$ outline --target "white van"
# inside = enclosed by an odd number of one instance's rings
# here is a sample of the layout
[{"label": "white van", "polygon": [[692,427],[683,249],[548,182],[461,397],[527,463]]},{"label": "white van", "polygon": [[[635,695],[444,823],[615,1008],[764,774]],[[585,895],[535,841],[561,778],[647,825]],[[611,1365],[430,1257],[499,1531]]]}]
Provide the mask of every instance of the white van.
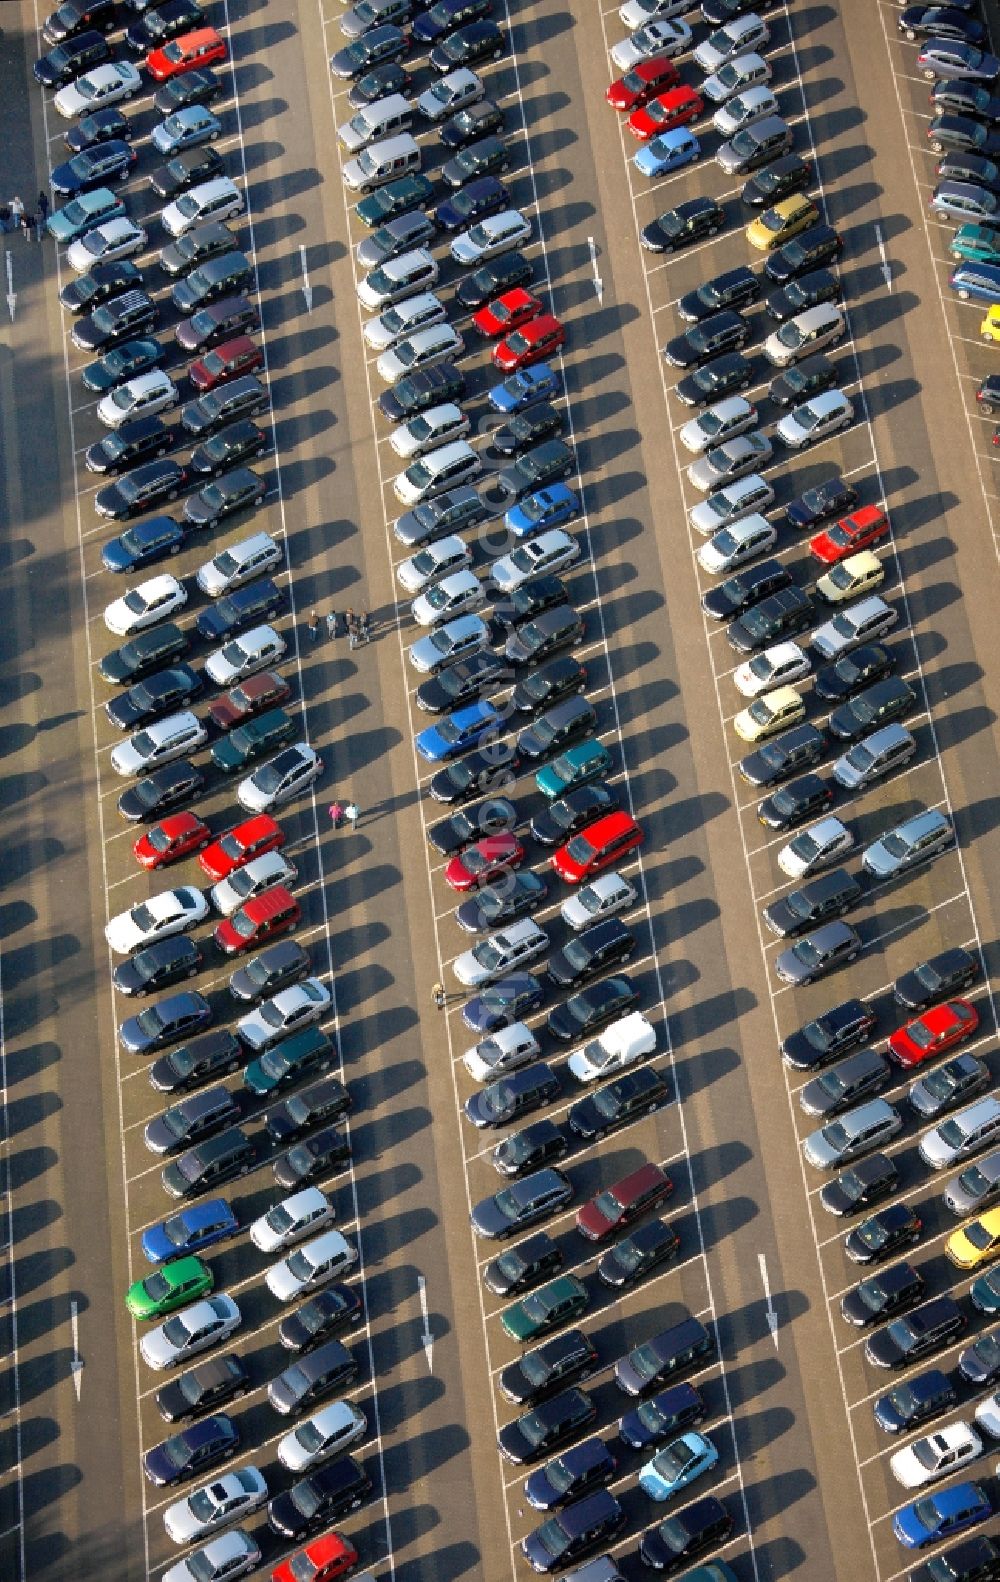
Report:
[{"label": "white van", "polygon": [[633,1012],[618,1019],[597,1036],[571,1054],[567,1063],[568,1068],[577,1081],[584,1084],[618,1073],[640,1059],[653,1053],[656,1047],[656,1033],[654,1027],[641,1012]]},{"label": "white van", "polygon": [[282,546],[267,533],[262,531],[254,534],[242,541],[225,549],[198,570],[196,580],[199,588],[211,597],[216,598],[247,581],[281,564],[283,557]]},{"label": "white van", "polygon": [[348,161],[343,170],[344,183],[354,192],[368,192],[411,172],[419,171],[421,167],[421,150],[410,133],[401,133],[362,149],[358,156]]},{"label": "white van", "polygon": [[418,247],[401,254],[369,272],[356,286],[357,295],[364,306],[372,310],[380,310],[414,293],[434,285],[439,278],[439,265],[426,247]]},{"label": "white van", "polygon": [[830,303],[824,303],[808,309],[788,320],[766,339],[763,350],[765,355],[774,366],[784,368],[839,341],[846,332],[846,323],[842,310]]},{"label": "white van", "polygon": [[414,112],[412,103],[398,92],[377,100],[365,106],[347,122],[338,128],[338,136],[350,154],[355,154],[377,140],[391,138],[408,129]]},{"label": "white van", "polygon": [[162,211],[163,226],[172,237],[177,238],[196,226],[209,221],[223,221],[241,212],[244,207],[243,195],[228,177],[220,177],[197,186],[182,194]]},{"label": "white van", "polygon": [[429,452],[396,477],[393,485],[395,494],[406,505],[412,507],[447,489],[470,482],[482,469],[482,463],[476,451],[464,440],[457,440]]},{"label": "white van", "polygon": [[281,659],[286,651],[285,641],[271,626],[263,625],[239,634],[209,656],[205,664],[205,672],[213,683],[220,687],[230,687]]}]

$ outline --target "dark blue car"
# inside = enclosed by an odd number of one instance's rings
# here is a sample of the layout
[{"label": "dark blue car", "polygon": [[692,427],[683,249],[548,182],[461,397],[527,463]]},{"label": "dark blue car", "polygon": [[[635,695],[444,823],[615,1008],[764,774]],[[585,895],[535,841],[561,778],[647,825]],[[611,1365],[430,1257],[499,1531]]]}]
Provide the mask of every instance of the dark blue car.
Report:
[{"label": "dark blue car", "polygon": [[128,1017],[119,1029],[119,1040],[124,1050],[137,1054],[147,1054],[207,1027],[214,1017],[212,1008],[202,995],[193,991],[186,991],[164,998],[133,1017]]},{"label": "dark blue car", "polygon": [[172,1486],[192,1478],[234,1455],[239,1448],[240,1434],[236,1425],[228,1416],[220,1413],[190,1425],[146,1452],[143,1458],[143,1470],[149,1481],[158,1486]]},{"label": "dark blue car", "polygon": [[969,1481],[927,1494],[898,1511],[893,1519],[893,1531],[898,1540],[907,1548],[922,1548],[977,1525],[988,1519],[994,1513],[989,1497],[979,1483]]},{"label": "dark blue car", "polygon": [[492,0],[438,0],[435,4],[415,18],[411,30],[413,39],[422,43],[432,44],[449,32],[461,25],[489,14],[492,7]]},{"label": "dark blue car", "polygon": [[517,413],[540,401],[555,399],[561,391],[560,376],[547,363],[539,363],[520,371],[490,389],[487,398],[494,411],[507,415]]},{"label": "dark blue car", "polygon": [[469,1000],[463,1008],[462,1019],[470,1030],[481,1033],[490,1033],[521,1019],[539,1006],[544,997],[545,989],[538,979],[528,973],[517,973],[503,979]]},{"label": "dark blue car", "polygon": [[270,619],[283,606],[284,598],[281,590],[270,578],[263,578],[245,587],[235,589],[232,594],[220,599],[211,607],[199,613],[196,623],[198,633],[204,638],[215,641],[225,638],[250,624]]},{"label": "dark blue car", "polygon": [[433,763],[440,762],[475,747],[486,736],[501,726],[501,715],[490,703],[481,700],[456,711],[421,731],[415,739],[416,749],[424,759]]},{"label": "dark blue car", "polygon": [[164,1221],[157,1223],[143,1232],[141,1244],[143,1253],[147,1260],[154,1265],[178,1257],[197,1253],[238,1233],[241,1227],[229,1203],[224,1198],[213,1198],[191,1205]]},{"label": "dark blue car", "polygon": [[572,1447],[542,1467],[531,1473],[525,1484],[525,1495],[534,1509],[545,1511],[558,1508],[592,1490],[610,1483],[618,1464],[602,1438],[595,1435]]},{"label": "dark blue car", "polygon": [[468,183],[456,193],[438,205],[434,216],[438,227],[446,231],[455,231],[461,229],[509,207],[511,202],[508,190],[495,176],[485,176]]},{"label": "dark blue car", "polygon": [[186,536],[184,528],[169,516],[158,516],[135,525],[103,547],[101,557],[103,568],[116,573],[130,573],[175,554],[180,550]]},{"label": "dark blue car", "polygon": [[59,195],[73,196],[92,187],[123,179],[128,175],[137,158],[136,152],[128,142],[120,139],[111,139],[84,150],[54,168],[50,177],[52,189]]}]

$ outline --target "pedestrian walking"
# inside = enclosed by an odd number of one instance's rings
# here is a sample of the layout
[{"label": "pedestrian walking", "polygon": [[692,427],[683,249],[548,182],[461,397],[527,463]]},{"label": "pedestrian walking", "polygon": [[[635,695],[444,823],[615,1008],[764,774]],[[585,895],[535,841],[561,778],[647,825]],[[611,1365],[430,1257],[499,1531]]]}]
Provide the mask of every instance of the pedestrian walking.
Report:
[{"label": "pedestrian walking", "polygon": [[9,204],[0,204],[0,234],[6,233],[11,227],[12,221],[11,210]]},{"label": "pedestrian walking", "polygon": [[314,608],[310,613],[308,624],[308,629],[311,640],[315,642],[318,638],[320,630],[320,626],[319,617],[317,612]]},{"label": "pedestrian walking", "polygon": [[22,201],[19,196],[15,195],[10,204],[10,212],[15,230],[21,228],[24,212],[24,206]]},{"label": "pedestrian walking", "polygon": [[332,610],[326,614],[326,625],[328,637],[332,639],[337,636],[337,612]]},{"label": "pedestrian walking", "polygon": [[369,642],[371,637],[370,616],[367,612],[363,611],[358,613],[357,622],[358,639],[360,643],[365,643]]},{"label": "pedestrian walking", "polygon": [[339,830],[343,826],[345,819],[345,810],[338,800],[329,806],[328,811],[329,816],[334,829]]},{"label": "pedestrian walking", "polygon": [[442,1010],[445,1008],[447,996],[444,987],[440,982],[436,982],[433,986],[432,993],[434,1004],[437,1009]]},{"label": "pedestrian walking", "polygon": [[33,213],[26,211],[23,216],[21,221],[26,242],[32,242],[35,240],[35,217]]},{"label": "pedestrian walking", "polygon": [[356,828],[360,813],[359,807],[353,801],[348,803],[344,809],[345,818],[350,825],[352,830]]},{"label": "pedestrian walking", "polygon": [[40,219],[40,228],[46,227],[50,206],[48,195],[47,195],[44,190],[39,192],[37,202],[38,211]]},{"label": "pedestrian walking", "polygon": [[349,645],[352,650],[358,646],[360,639],[358,619],[351,610],[347,614],[348,627]]}]

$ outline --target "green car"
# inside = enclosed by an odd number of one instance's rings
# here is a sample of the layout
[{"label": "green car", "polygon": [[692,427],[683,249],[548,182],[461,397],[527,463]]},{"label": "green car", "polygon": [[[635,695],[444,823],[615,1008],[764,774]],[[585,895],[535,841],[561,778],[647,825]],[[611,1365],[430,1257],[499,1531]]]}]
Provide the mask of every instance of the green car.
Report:
[{"label": "green car", "polygon": [[501,1319],[503,1329],[514,1340],[528,1342],[567,1322],[574,1320],[586,1309],[589,1299],[587,1289],[578,1278],[572,1275],[565,1275],[557,1278],[508,1309]]},{"label": "green car", "polygon": [[316,1069],[323,1070],[330,1066],[334,1053],[333,1046],[327,1035],[314,1026],[309,1026],[281,1041],[246,1067],[243,1080],[246,1087],[257,1096],[263,1096],[290,1085]]},{"label": "green car", "polygon": [[428,178],[418,173],[411,173],[369,194],[357,204],[355,212],[359,220],[369,228],[378,227],[394,217],[411,209],[425,206],[434,195],[434,187]]},{"label": "green car", "polygon": [[1000,233],[987,226],[970,223],[961,226],[955,234],[949,248],[951,257],[957,261],[971,262],[1000,263]]},{"label": "green car", "polygon": [[588,783],[608,773],[611,767],[612,759],[606,748],[598,740],[590,739],[572,747],[538,772],[535,777],[535,784],[539,791],[551,800],[562,796],[571,789]]},{"label": "green car", "polygon": [[231,772],[241,769],[252,760],[270,752],[302,727],[279,707],[265,713],[230,732],[211,747],[211,758],[216,767],[225,772]]},{"label": "green car", "polygon": [[126,1296],[126,1305],[130,1314],[137,1319],[158,1319],[176,1309],[201,1298],[213,1290],[214,1276],[211,1269],[197,1256],[187,1256],[167,1263],[143,1279],[131,1284]]}]

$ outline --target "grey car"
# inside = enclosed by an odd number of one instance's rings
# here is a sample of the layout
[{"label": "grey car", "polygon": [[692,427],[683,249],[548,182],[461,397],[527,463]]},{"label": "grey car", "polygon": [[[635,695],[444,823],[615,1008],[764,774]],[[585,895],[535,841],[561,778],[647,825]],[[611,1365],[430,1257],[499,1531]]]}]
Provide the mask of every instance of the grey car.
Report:
[{"label": "grey car", "polygon": [[837,919],[804,936],[777,957],[774,970],[782,981],[795,986],[809,984],[857,958],[862,948],[861,939],[852,927]]},{"label": "grey car", "polygon": [[807,1114],[819,1117],[834,1116],[858,1101],[879,1093],[890,1082],[891,1072],[886,1060],[873,1049],[864,1049],[849,1056],[806,1084],[799,1094],[800,1105]]},{"label": "grey car", "polygon": [[688,478],[693,486],[707,492],[738,478],[767,466],[773,456],[772,444],[763,433],[755,432],[740,435],[712,448],[688,467]]},{"label": "grey car", "polygon": [[961,1218],[980,1212],[1000,1200],[1000,1150],[968,1167],[948,1185],[943,1195],[944,1204],[954,1216]]},{"label": "grey car", "polygon": [[886,1100],[878,1098],[850,1110],[832,1122],[810,1134],[803,1143],[803,1151],[808,1162],[818,1169],[836,1168],[882,1147],[902,1129],[903,1120],[896,1108]]},{"label": "grey car", "polygon": [[954,842],[955,834],[951,817],[936,809],[928,809],[901,823],[866,849],[861,862],[865,871],[875,879],[886,880],[896,877],[914,867],[937,856]]}]

